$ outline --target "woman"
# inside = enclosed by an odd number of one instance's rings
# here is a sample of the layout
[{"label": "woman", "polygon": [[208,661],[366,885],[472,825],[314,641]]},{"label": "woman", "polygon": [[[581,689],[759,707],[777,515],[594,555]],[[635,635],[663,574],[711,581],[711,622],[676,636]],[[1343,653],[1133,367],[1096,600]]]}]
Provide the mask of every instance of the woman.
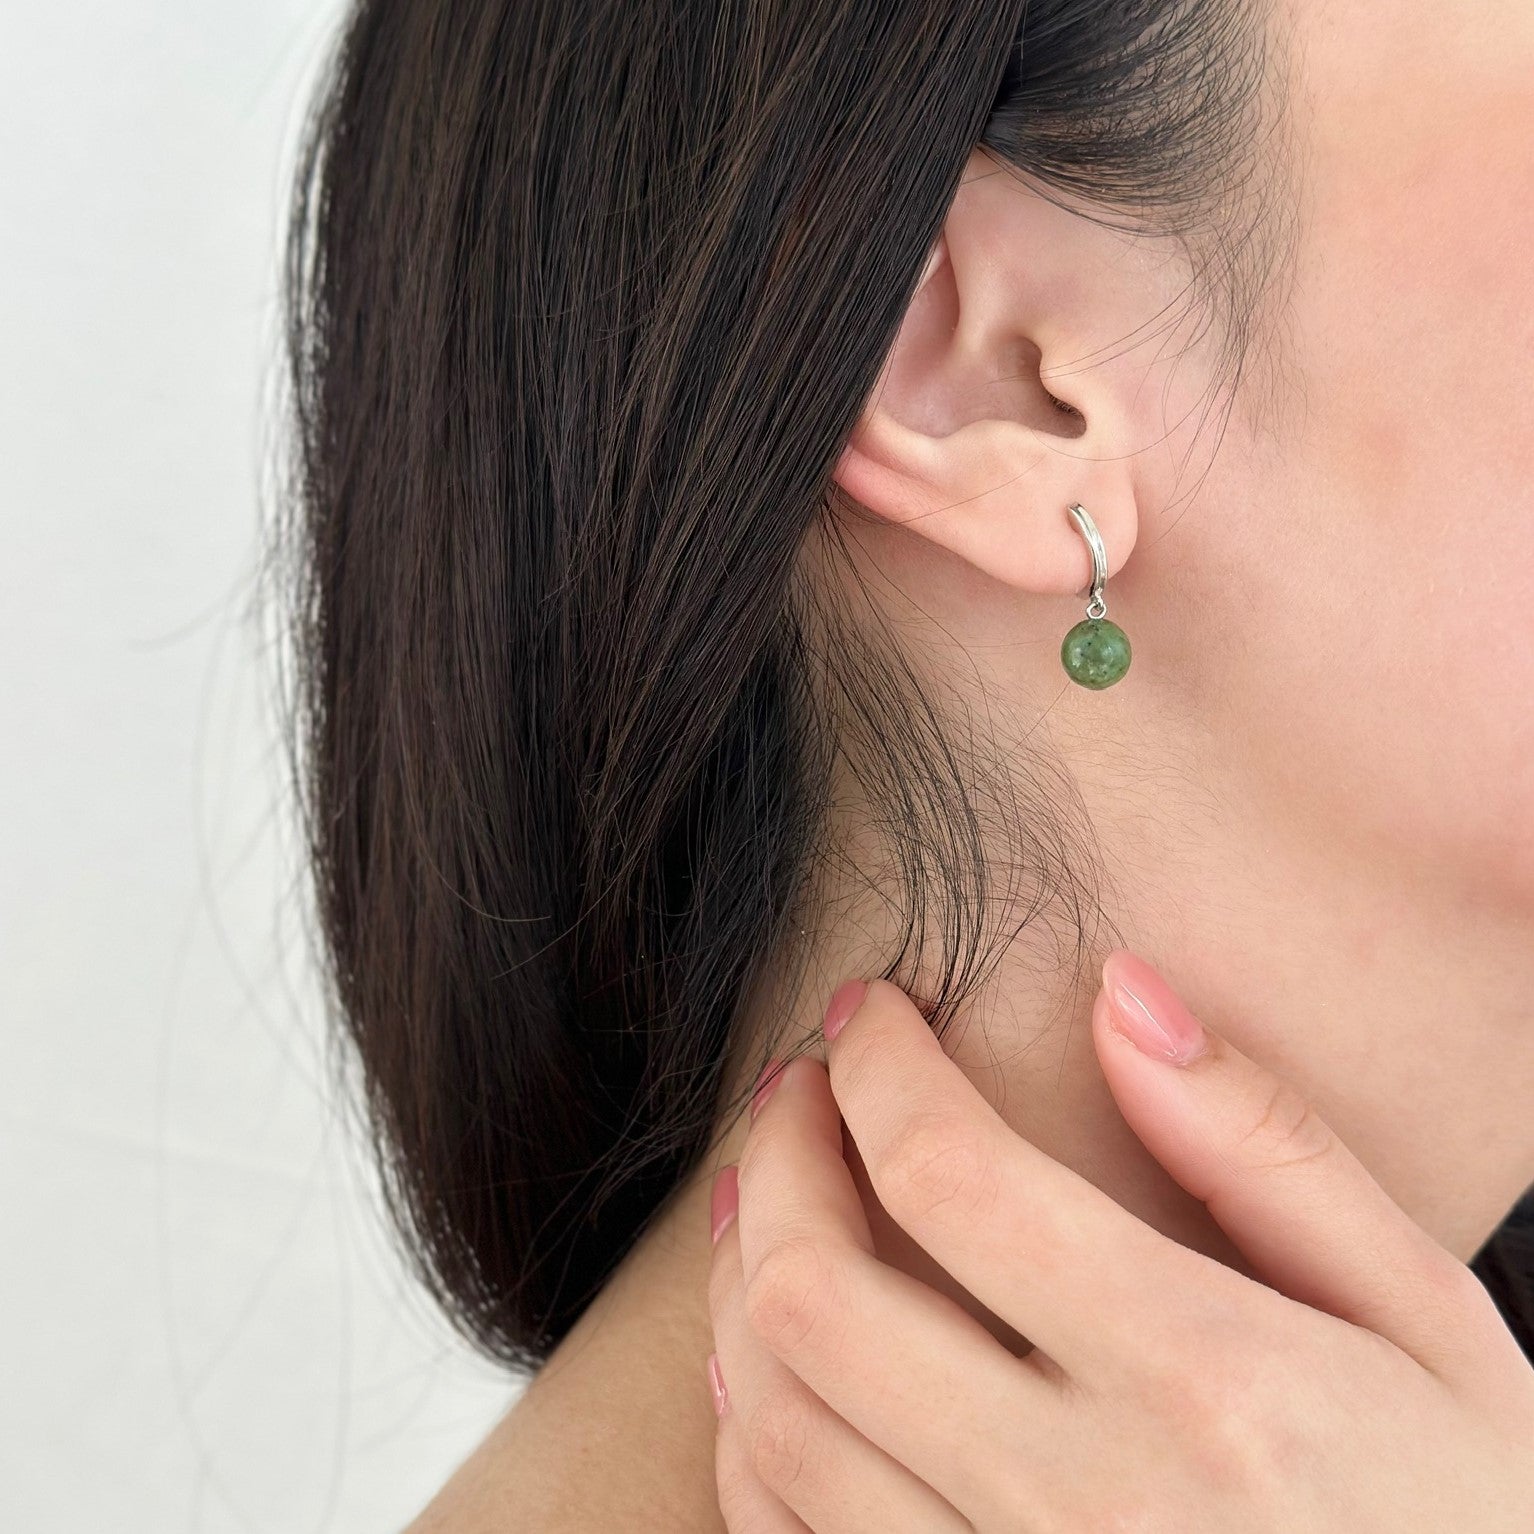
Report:
[{"label": "woman", "polygon": [[[1506,1218],[1534,1179],[1534,810],[1531,306],[1534,14],[1522,0],[1336,5],[1327,0],[754,0],[361,1],[316,116],[294,216],[290,334],[301,449],[290,524],[303,770],[324,932],[395,1205],[424,1277],[470,1338],[538,1379],[418,1525],[421,1530],[1020,1528],[1343,1528],[1424,1527],[1524,1528],[1531,1387],[1514,1336],[1534,1259]],[[1132,1482],[1141,1426],[1102,1427],[1050,1461],[1018,1373],[1069,1390],[1091,1307],[1061,1334],[1049,1295],[1106,1298],[1105,1273],[1180,1275],[1181,1298],[1099,1333],[1121,1364],[1182,1385],[1226,1371],[1240,1335],[1293,1341],[1274,1411],[1325,1411],[1330,1458],[1294,1451],[1269,1485],[1177,1440],[1177,1478]],[[746,1300],[765,1231],[792,1217],[812,1265],[856,1250],[903,1299],[827,1364],[782,1317],[781,1282]],[[1168,1016],[1169,980],[1217,1039],[1182,1075],[1112,1053],[1117,984]],[[1443,1340],[1477,1404],[1427,1396],[1412,1331]],[[844,978],[880,977],[836,1043],[823,1070],[826,1001]],[[934,1226],[933,1167],[1003,1234]],[[839,1477],[781,1449],[812,1422],[842,1445]],[[1247,1401],[1223,1372],[1198,1423],[1242,1425]],[[743,1110],[764,1062],[811,1054],[782,1072],[754,1130]],[[934,1154],[894,1175],[888,1136],[903,1123]],[[1315,1165],[1326,1181],[1258,1184],[1261,1168]],[[1041,1219],[1100,1241],[1026,1245]],[[1509,1323],[1458,1273],[1475,1256]],[[975,1459],[980,1421],[1019,1426]],[[767,1403],[794,1402],[791,1432],[771,1433]],[[962,1457],[976,1499],[939,1484]],[[955,1348],[975,1360],[972,1392],[954,1382]]]}]

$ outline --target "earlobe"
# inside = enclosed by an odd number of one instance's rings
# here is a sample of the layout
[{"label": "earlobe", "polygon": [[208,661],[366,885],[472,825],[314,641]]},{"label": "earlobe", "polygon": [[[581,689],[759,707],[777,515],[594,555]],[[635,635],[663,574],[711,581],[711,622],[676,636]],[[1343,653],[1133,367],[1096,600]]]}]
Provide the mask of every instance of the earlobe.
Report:
[{"label": "earlobe", "polygon": [[1088,588],[1092,561],[1066,509],[1078,501],[1088,508],[1102,535],[1111,576],[1127,561],[1138,535],[1139,515],[1134,482],[1126,456],[1094,456],[1091,426],[1086,437],[1054,437],[1014,419],[984,414],[949,431],[928,431],[901,422],[886,390],[863,417],[844,450],[833,476],[846,494],[875,515],[941,547],[1003,584],[1039,595],[1074,595]]},{"label": "earlobe", "polygon": [[946,256],[946,246],[944,238],[941,234],[930,251],[917,285],[916,293],[920,294]]},{"label": "earlobe", "polygon": [[833,475],[844,492],[875,515],[945,549],[1004,584],[1039,595],[1073,595],[1087,591],[1092,575],[1091,557],[1067,510],[1078,501],[1089,509],[1104,540],[1110,576],[1124,565],[1136,541],[1139,518],[1132,482],[1120,462],[1100,463],[1062,450],[1015,423],[987,417],[936,438],[900,424],[887,410],[877,409],[860,422]]}]

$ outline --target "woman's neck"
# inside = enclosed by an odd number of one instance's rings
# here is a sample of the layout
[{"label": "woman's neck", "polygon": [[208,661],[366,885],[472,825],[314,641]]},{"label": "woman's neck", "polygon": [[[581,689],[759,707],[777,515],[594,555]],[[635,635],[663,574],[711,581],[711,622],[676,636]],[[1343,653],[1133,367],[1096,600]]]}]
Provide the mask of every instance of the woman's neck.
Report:
[{"label": "woman's neck", "polygon": [[[513,1525],[535,1534],[584,1534],[620,1528],[635,1534],[723,1534],[712,1480],[715,1424],[704,1370],[713,1343],[706,1300],[710,1257],[708,1197],[715,1170],[739,1158],[748,1126],[741,1116],[725,1128],[701,1166],[663,1209],[598,1298],[534,1380],[515,1408],[460,1471],[411,1534],[487,1534]],[[884,1216],[857,1167],[881,1256],[967,1300]],[[788,1027],[752,1030],[786,1044],[818,1033],[821,984],[807,981]],[[1018,1085],[1033,1093],[1032,1073],[1016,1059],[1008,1068],[976,1074],[984,1089],[1018,1103]],[[822,941],[808,973],[822,979],[858,972],[858,963],[828,957],[830,946]],[[1049,1095],[1064,1104],[1076,1094],[1057,1066],[1046,1071]],[[1057,1124],[1084,1122],[1091,1110],[1083,1103],[1053,1115]],[[1102,1171],[1106,1164],[1100,1148],[1078,1158]],[[1022,1352],[1028,1342],[996,1325],[1010,1345]],[[1059,1141],[1049,1148],[1071,1160],[1071,1146]],[[740,1078],[727,1096],[736,1099],[750,1083]],[[1188,1220],[1174,1216],[1167,1222],[1191,1230]],[[1081,1150],[1086,1140],[1073,1132],[1068,1139]],[[974,1045],[979,1030],[964,1030]]]},{"label": "woman's neck", "polygon": [[[1156,906],[1157,921],[1116,919],[1128,942],[1164,968],[1198,1013],[1248,1053],[1297,1082],[1402,1206],[1452,1252],[1468,1261],[1534,1177],[1534,1130],[1525,1108],[1534,1070],[1534,1021],[1517,983],[1529,969],[1527,930],[1439,907],[1422,899],[1382,917],[1362,879],[1350,884],[1347,868],[1287,867],[1271,844],[1263,861],[1224,856],[1205,869],[1166,870],[1170,894]],[[737,1120],[664,1209],[516,1406],[412,1530],[412,1534],[477,1534],[514,1527],[536,1534],[582,1534],[619,1528],[638,1534],[714,1534],[721,1529],[713,1485],[714,1423],[704,1369],[712,1344],[707,1308],[709,1186],[716,1168],[738,1158],[746,1125]],[[1061,975],[1017,943],[946,1035],[944,1045],[1013,1128],[1175,1240],[1247,1271],[1217,1225],[1151,1158],[1119,1116],[1096,1062],[1089,1023],[1099,953]],[[784,1047],[818,1034],[821,1007],[840,978],[875,971],[880,932],[860,912],[855,943],[820,933],[799,994],[776,1018],[758,1016],[753,1034]],[[885,1217],[862,1182],[881,1256],[970,1303]],[[970,1304],[1015,1349],[1028,1344]]]}]

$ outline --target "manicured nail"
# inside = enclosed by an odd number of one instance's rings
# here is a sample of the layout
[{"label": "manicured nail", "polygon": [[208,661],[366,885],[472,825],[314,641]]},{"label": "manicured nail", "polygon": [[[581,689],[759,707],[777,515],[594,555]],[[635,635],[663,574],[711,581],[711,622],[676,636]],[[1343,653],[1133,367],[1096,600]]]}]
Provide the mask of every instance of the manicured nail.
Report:
[{"label": "manicured nail", "polygon": [[861,1005],[867,992],[868,984],[865,980],[855,979],[844,982],[833,995],[828,1005],[823,1022],[823,1035],[827,1042],[834,1040]]},{"label": "manicured nail", "polygon": [[1110,1009],[1110,1024],[1147,1056],[1182,1066],[1204,1054],[1208,1040],[1203,1027],[1158,972],[1139,957],[1123,949],[1113,951],[1104,962],[1103,989]]},{"label": "manicured nail", "polygon": [[725,1414],[728,1404],[728,1394],[719,1365],[717,1353],[711,1353],[708,1359],[707,1370],[712,1393],[716,1416],[722,1418]]},{"label": "manicured nail", "polygon": [[782,1061],[773,1060],[768,1062],[759,1077],[755,1086],[750,1106],[750,1117],[753,1121],[769,1098],[777,1088],[785,1068]]},{"label": "manicured nail", "polygon": [[738,1212],[739,1203],[738,1182],[738,1168],[734,1163],[721,1169],[714,1178],[711,1191],[711,1243],[716,1244]]}]

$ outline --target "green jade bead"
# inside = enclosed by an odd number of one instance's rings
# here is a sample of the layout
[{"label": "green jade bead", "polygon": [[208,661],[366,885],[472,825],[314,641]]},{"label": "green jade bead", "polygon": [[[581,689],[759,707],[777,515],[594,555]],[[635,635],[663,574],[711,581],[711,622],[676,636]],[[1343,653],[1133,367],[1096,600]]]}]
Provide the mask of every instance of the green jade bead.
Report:
[{"label": "green jade bead", "polygon": [[1065,671],[1077,684],[1099,691],[1114,685],[1127,673],[1131,662],[1131,647],[1127,635],[1118,625],[1106,619],[1085,619],[1069,630],[1062,644],[1061,657]]}]

